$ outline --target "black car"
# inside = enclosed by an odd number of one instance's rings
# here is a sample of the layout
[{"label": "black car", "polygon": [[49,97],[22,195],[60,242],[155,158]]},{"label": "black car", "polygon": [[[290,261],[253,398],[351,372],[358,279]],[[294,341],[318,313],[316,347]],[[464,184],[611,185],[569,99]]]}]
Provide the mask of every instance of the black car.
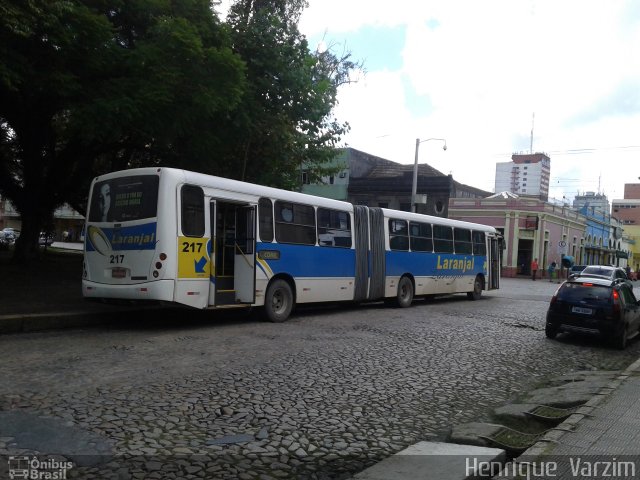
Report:
[{"label": "black car", "polygon": [[637,335],[640,328],[640,305],[633,293],[633,289],[624,280],[581,276],[568,280],[560,286],[552,298],[547,312],[545,333],[547,337],[553,339],[561,332],[573,332],[599,335],[610,341],[619,349],[625,349],[628,339]]}]

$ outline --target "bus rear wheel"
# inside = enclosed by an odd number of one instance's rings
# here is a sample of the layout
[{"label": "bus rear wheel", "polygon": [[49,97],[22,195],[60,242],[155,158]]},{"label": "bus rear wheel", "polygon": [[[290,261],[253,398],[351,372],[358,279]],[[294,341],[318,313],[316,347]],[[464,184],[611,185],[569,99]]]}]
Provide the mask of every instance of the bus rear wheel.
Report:
[{"label": "bus rear wheel", "polygon": [[277,323],[286,321],[290,314],[293,308],[293,293],[289,283],[281,279],[275,279],[269,286],[266,293],[264,306],[266,315],[269,321]]},{"label": "bus rear wheel", "polygon": [[473,286],[473,291],[471,292],[467,292],[467,295],[470,300],[478,300],[481,298],[483,287],[483,282],[482,277],[479,275],[475,277],[475,278]]},{"label": "bus rear wheel", "polygon": [[413,299],[414,295],[414,291],[413,284],[410,278],[405,276],[400,279],[398,286],[398,290],[396,299],[396,303],[398,307],[405,308],[411,306]]}]

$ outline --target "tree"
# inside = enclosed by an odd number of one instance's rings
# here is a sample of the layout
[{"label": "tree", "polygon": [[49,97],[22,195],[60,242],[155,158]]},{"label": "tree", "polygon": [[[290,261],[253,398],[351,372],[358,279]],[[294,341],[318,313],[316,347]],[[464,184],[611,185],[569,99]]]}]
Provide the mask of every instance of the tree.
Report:
[{"label": "tree", "polygon": [[231,31],[234,51],[238,53],[247,65],[248,87],[239,106],[225,125],[227,142],[218,155],[227,159],[218,173],[222,175],[279,187],[295,189],[300,187],[300,169],[303,164],[313,179],[332,171],[326,164],[335,156],[335,149],[349,124],[337,122],[332,113],[337,103],[338,86],[350,81],[350,72],[359,67],[347,53],[337,57],[331,50],[310,53],[307,40],[298,30],[298,21],[303,10],[307,5],[306,0],[238,0],[232,5],[227,21]]},{"label": "tree", "polygon": [[231,50],[228,35],[205,0],[7,0],[0,5],[0,193],[12,201],[22,218],[22,230],[14,255],[14,260],[27,261],[36,257],[39,231],[58,205],[68,201],[79,208],[93,176],[106,171],[141,165],[160,165],[179,157],[181,151],[205,151],[219,141],[210,132],[238,103],[244,88],[244,68],[242,60]]}]

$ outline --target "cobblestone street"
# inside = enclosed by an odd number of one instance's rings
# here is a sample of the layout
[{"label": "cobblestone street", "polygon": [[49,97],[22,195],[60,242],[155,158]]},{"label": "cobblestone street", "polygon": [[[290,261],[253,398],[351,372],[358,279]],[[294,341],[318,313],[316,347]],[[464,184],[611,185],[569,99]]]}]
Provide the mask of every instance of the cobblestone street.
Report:
[{"label": "cobblestone street", "polygon": [[[444,438],[449,428],[458,423],[486,420],[491,409],[513,400],[549,377],[583,369],[614,370],[624,368],[639,357],[640,341],[635,341],[622,353],[593,338],[568,337],[553,341],[544,338],[544,319],[548,302],[557,285],[544,280],[503,279],[501,291],[484,293],[481,301],[472,302],[462,295],[416,302],[410,309],[387,308],[381,304],[299,309],[286,324],[262,323],[255,314],[247,317],[219,312],[166,311],[160,319],[121,319],[106,327],[1,336],[0,341],[3,381],[0,387],[0,455],[17,455],[58,453],[74,462],[70,478],[210,478],[233,479],[306,478],[329,479],[346,478],[420,440]],[[38,417],[46,417],[49,428],[69,437],[37,442],[7,431],[6,421],[34,427],[43,422]]]}]

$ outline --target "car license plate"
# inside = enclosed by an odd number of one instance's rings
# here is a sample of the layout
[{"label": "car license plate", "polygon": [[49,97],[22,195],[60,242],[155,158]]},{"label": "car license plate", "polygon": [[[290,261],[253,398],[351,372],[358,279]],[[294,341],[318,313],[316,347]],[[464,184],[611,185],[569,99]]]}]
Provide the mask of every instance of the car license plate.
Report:
[{"label": "car license plate", "polygon": [[126,276],[126,269],[124,268],[113,268],[112,271],[112,278],[119,278],[119,279],[127,277]]},{"label": "car license plate", "polygon": [[582,314],[591,315],[593,312],[593,310],[589,308],[577,307],[573,307],[572,310],[573,313],[578,313]]}]

